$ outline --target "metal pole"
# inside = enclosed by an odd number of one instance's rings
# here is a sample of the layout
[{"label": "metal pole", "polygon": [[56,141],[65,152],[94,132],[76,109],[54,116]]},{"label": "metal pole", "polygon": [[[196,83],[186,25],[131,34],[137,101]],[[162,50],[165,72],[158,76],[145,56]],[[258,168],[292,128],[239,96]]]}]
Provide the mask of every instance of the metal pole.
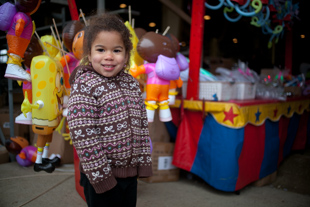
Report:
[{"label": "metal pole", "polygon": [[97,0],[97,14],[104,13],[105,11],[105,1],[103,0]]},{"label": "metal pole", "polygon": [[13,110],[14,112],[13,103],[13,81],[12,79],[8,79],[8,94],[9,110],[10,126],[10,137],[14,137],[15,136],[14,133],[14,115]]},{"label": "metal pole", "polygon": [[[10,126],[10,137],[14,137],[15,136],[14,133],[14,125],[15,121],[14,116],[13,99],[13,81],[12,79],[8,79],[8,93],[9,109]],[[9,153],[10,160],[13,162],[14,160],[15,162],[15,155],[14,155],[11,153]]]}]

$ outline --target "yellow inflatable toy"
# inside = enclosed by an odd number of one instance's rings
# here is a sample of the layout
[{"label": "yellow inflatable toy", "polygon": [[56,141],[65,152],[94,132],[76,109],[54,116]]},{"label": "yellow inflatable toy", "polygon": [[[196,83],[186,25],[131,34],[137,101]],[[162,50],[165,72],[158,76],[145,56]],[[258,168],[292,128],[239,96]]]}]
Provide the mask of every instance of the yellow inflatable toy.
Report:
[{"label": "yellow inflatable toy", "polygon": [[[25,114],[30,111],[32,112],[32,129],[34,133],[38,135],[37,144],[37,158],[34,165],[34,171],[37,172],[43,170],[49,173],[53,172],[56,166],[60,164],[60,158],[56,157],[51,160],[48,157],[48,151],[49,145],[52,141],[53,132],[59,124],[61,119],[62,109],[61,103],[64,90],[63,77],[63,69],[60,63],[49,56],[45,55],[41,55],[33,58],[31,64],[30,71],[31,69],[32,95],[32,104],[29,102],[27,93],[25,93],[25,99],[22,105],[22,112]],[[57,55],[57,52],[51,54]]]}]

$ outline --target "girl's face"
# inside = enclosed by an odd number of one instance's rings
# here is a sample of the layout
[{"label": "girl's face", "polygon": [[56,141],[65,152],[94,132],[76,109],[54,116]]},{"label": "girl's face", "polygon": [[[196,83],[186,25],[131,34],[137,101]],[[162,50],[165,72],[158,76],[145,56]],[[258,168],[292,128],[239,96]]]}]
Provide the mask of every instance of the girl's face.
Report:
[{"label": "girl's face", "polygon": [[101,31],[97,36],[91,46],[91,51],[88,57],[89,61],[96,72],[106,77],[112,77],[116,75],[123,69],[126,62],[128,58],[123,41],[121,36],[118,32],[114,31]]}]

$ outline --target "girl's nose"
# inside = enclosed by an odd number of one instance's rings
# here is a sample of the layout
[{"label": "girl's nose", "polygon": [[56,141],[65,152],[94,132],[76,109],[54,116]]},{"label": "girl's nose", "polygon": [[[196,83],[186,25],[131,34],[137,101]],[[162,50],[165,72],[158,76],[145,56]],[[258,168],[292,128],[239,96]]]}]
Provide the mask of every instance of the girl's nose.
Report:
[{"label": "girl's nose", "polygon": [[113,53],[109,51],[108,50],[105,54],[104,58],[107,60],[112,60],[113,58]]}]

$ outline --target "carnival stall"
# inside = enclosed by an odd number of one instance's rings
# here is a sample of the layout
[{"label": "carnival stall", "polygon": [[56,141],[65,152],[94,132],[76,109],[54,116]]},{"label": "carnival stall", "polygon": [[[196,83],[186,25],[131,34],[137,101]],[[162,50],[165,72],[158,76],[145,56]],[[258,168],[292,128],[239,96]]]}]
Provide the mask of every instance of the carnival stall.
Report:
[{"label": "carnival stall", "polygon": [[[205,0],[193,1],[192,10],[192,22],[191,29],[189,75],[187,84],[183,88],[183,93],[171,108],[173,119],[173,123],[177,128],[176,141],[172,164],[179,168],[192,173],[200,177],[216,189],[229,192],[238,191],[253,182],[271,175],[276,172],[281,162],[289,155],[292,150],[303,150],[310,136],[309,109],[310,98],[306,96],[294,97],[282,97],[259,99],[255,99],[255,94],[251,99],[237,98],[233,94],[236,88],[232,83],[211,82],[207,83],[202,83],[199,78],[201,74],[200,68],[203,32],[203,17],[205,13]],[[286,67],[291,69],[291,52],[289,47],[286,54]],[[225,3],[239,8],[235,1],[219,1],[221,6]],[[249,84],[245,89],[252,91],[258,91]],[[205,91],[204,84],[209,86],[209,91]],[[275,38],[275,31],[270,38]],[[211,91],[212,83],[216,84]],[[210,96],[205,95],[211,90]],[[263,1],[257,1],[260,5]],[[244,90],[237,93],[245,93]],[[289,43],[286,47],[292,46]]]},{"label": "carnival stall", "polygon": [[[285,86],[303,85],[305,81],[303,76],[291,77],[292,59],[290,34],[286,36],[287,40],[285,66],[288,70],[266,75],[264,82],[260,82],[260,77],[240,60],[235,68],[219,68],[215,71],[221,76],[216,76],[201,68],[205,9],[217,9],[224,7],[224,17],[233,23],[243,17],[251,17],[253,26],[261,27],[263,33],[270,36],[268,47],[279,39],[292,16],[296,15],[296,5],[287,3],[280,16],[275,16],[275,24],[270,28],[269,15],[278,9],[269,5],[274,1],[260,0],[219,0],[217,5],[210,5],[206,0],[192,0],[192,8],[189,59],[180,53],[180,44],[177,38],[166,30],[162,33],[144,31],[142,35],[138,35],[131,21],[131,15],[125,24],[132,34],[133,49],[130,73],[139,81],[141,90],[145,92],[145,101],[149,126],[154,122],[157,112],[159,121],[174,124],[176,137],[175,144],[170,143],[167,157],[173,154],[172,164],[177,168],[190,172],[200,177],[216,189],[229,192],[238,191],[253,182],[274,174],[284,159],[294,150],[304,150],[310,138],[310,122],[309,118],[310,96],[293,96],[289,97],[285,96],[284,79],[285,75],[290,77]],[[66,121],[67,111],[67,103],[71,88],[68,79],[81,58],[82,46],[84,35],[83,27],[88,25],[83,13],[80,9],[84,22],[80,21],[75,2],[71,1],[75,4],[69,4],[72,21],[64,27],[61,40],[55,22],[53,21],[57,38],[51,26],[51,35],[40,37],[31,26],[28,32],[29,38],[20,54],[15,54],[13,50],[9,55],[8,68],[5,78],[23,81],[24,101],[21,106],[21,114],[15,119],[15,123],[30,125],[37,137],[37,147],[18,146],[18,162],[24,166],[35,165],[34,170],[52,173],[61,161],[59,157],[48,158],[49,149],[54,133],[72,145]],[[82,188],[79,184],[79,159],[73,147],[76,191],[85,199]],[[6,19],[11,20],[17,12],[15,5],[7,4],[13,13]],[[34,0],[33,12],[37,10],[41,0]],[[25,59],[26,72],[21,66],[21,58]],[[229,14],[234,10],[239,16],[232,18]],[[12,138],[13,144],[21,142],[20,138]],[[8,32],[8,43],[13,40]],[[176,97],[178,89],[181,93]],[[31,53],[36,46],[35,53]],[[275,87],[274,80],[278,83]],[[157,142],[154,146],[160,146]]]}]

